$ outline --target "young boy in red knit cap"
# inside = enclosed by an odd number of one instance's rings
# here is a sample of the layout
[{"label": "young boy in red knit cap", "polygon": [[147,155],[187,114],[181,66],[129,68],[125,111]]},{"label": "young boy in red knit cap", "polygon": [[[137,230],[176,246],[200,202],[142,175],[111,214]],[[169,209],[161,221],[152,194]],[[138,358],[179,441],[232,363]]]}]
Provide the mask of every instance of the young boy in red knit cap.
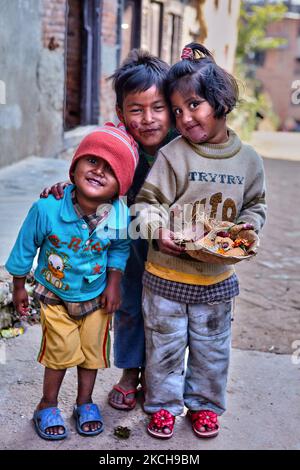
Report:
[{"label": "young boy in red knit cap", "polygon": [[[146,51],[133,49],[118,69],[111,76],[116,97],[116,112],[120,121],[124,123],[128,131],[139,145],[139,161],[132,184],[127,194],[128,206],[132,205],[154,161],[157,150],[179,135],[171,126],[171,121],[169,109],[164,93],[164,83],[169,67],[165,62]],[[130,253],[125,272],[121,282],[122,302],[119,309],[114,313],[114,362],[116,367],[122,369],[122,374],[118,383],[113,386],[108,398],[111,406],[121,410],[132,410],[136,406],[139,384],[145,390],[144,376],[145,356],[145,341],[142,308],[142,279],[147,255],[148,245],[147,240],[139,239],[134,239],[131,244]],[[59,199],[63,194],[66,183],[58,183],[49,188],[44,188],[41,197],[47,197],[50,192]]]},{"label": "young boy in red knit cap", "polygon": [[63,199],[57,200],[52,196],[47,199],[40,199],[33,204],[23,224],[13,249],[6,264],[6,268],[13,276],[13,299],[16,310],[22,315],[27,314],[28,296],[24,286],[26,276],[30,271],[36,252],[40,248],[37,268],[35,272],[36,285],[35,294],[41,305],[41,320],[43,335],[38,361],[45,366],[43,396],[34,413],[33,418],[36,430],[40,437],[51,440],[64,439],[67,435],[67,428],[57,405],[59,390],[67,368],[78,366],[78,391],[73,413],[78,433],[87,436],[96,435],[103,431],[103,421],[99,408],[91,399],[98,368],[109,367],[109,326],[111,315],[120,305],[120,282],[130,250],[127,234],[129,216],[127,207],[119,196],[124,196],[131,185],[138,158],[135,143],[122,126],[117,127],[109,123],[83,139],[74,155],[69,172],[72,183],[65,191]]}]

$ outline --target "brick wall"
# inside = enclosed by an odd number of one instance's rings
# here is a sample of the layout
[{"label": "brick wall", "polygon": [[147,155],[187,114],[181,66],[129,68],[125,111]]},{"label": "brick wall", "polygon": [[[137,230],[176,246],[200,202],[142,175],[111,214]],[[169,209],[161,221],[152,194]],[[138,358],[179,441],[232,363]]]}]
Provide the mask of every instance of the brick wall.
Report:
[{"label": "brick wall", "polygon": [[65,18],[66,10],[66,4],[67,0],[43,0],[42,23],[42,40],[44,48],[59,48],[64,49],[65,36],[66,26]]},{"label": "brick wall", "polygon": [[286,130],[293,127],[292,120],[300,121],[300,109],[299,105],[293,105],[291,100],[292,88],[292,83],[300,77],[300,64],[297,58],[297,43],[300,27],[300,18],[286,18],[268,26],[268,34],[271,36],[287,38],[287,45],[281,48],[270,50],[266,52],[266,58],[263,67],[259,68],[257,72],[258,79],[262,81],[265,91],[270,95],[273,105],[275,111],[280,120],[280,128]]}]

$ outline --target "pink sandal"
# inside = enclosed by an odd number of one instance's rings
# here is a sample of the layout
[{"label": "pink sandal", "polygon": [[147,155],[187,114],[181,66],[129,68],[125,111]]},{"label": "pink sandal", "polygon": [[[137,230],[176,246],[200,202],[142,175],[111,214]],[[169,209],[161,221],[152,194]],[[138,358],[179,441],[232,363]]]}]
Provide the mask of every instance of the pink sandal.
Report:
[{"label": "pink sandal", "polygon": [[137,401],[135,397],[131,398],[126,397],[130,394],[134,394],[136,395],[138,391],[139,390],[135,389],[126,390],[117,384],[113,386],[113,390],[117,391],[118,393],[122,394],[123,398],[123,402],[119,404],[114,402],[109,395],[109,399],[108,401],[111,406],[116,409],[129,411],[133,409],[136,405]]},{"label": "pink sandal", "polygon": [[192,422],[192,428],[196,435],[201,438],[208,438],[217,436],[219,432],[220,427],[218,421],[218,415],[212,411],[208,410],[201,410],[193,412],[188,410],[188,415]]},{"label": "pink sandal", "polygon": [[152,415],[150,422],[147,428],[148,433],[154,437],[162,439],[170,439],[173,435],[175,421],[175,417],[169,411],[162,409]]}]

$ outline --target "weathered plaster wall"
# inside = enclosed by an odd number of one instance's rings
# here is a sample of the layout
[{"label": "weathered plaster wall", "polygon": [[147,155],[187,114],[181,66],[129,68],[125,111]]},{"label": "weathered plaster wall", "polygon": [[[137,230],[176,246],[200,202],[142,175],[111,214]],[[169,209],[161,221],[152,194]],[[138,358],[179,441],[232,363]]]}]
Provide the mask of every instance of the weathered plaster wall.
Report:
[{"label": "weathered plaster wall", "polygon": [[40,156],[53,157],[62,149],[64,126],[63,122],[64,104],[65,70],[65,48],[66,16],[67,0],[41,0],[41,35],[42,45],[39,60],[37,66],[37,85],[39,90],[40,104],[38,116],[39,146],[38,152]]},{"label": "weathered plaster wall", "polygon": [[64,55],[63,50],[59,50],[51,51],[47,49],[41,49],[40,56],[37,66],[37,84],[39,91],[39,109],[37,114],[38,128],[38,154],[42,156],[51,157],[55,156],[62,149],[63,133],[63,124],[64,88]]},{"label": "weathered plaster wall", "polygon": [[0,101],[0,166],[8,165],[33,154],[44,156],[53,156],[61,149],[63,129],[64,71],[64,51],[62,47],[54,50],[43,48],[42,39],[42,19],[45,3],[41,0],[0,0],[0,82],[5,84],[5,103],[3,104],[3,95]]},{"label": "weathered plaster wall", "polygon": [[6,165],[36,152],[38,141],[38,129],[36,117],[39,109],[39,93],[37,85],[36,75],[41,46],[40,23],[40,0],[0,0],[0,79],[5,83],[6,93],[6,104],[0,104],[0,166]]},{"label": "weathered plaster wall", "polygon": [[217,63],[231,73],[233,70],[236,46],[237,44],[238,22],[240,7],[240,0],[220,0],[218,1],[206,0],[203,5],[203,18],[206,24],[207,30],[207,35],[204,42],[205,46],[213,53]]}]

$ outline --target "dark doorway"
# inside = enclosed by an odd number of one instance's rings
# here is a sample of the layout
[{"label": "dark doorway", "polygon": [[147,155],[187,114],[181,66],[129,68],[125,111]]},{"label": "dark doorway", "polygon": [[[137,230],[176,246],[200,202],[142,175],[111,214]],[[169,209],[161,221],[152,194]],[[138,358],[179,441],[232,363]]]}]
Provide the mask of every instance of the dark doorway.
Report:
[{"label": "dark doorway", "polygon": [[99,117],[99,85],[100,43],[101,0],[68,0],[67,17],[66,58],[66,78],[65,101],[64,124],[65,131],[80,125],[97,124]]}]

